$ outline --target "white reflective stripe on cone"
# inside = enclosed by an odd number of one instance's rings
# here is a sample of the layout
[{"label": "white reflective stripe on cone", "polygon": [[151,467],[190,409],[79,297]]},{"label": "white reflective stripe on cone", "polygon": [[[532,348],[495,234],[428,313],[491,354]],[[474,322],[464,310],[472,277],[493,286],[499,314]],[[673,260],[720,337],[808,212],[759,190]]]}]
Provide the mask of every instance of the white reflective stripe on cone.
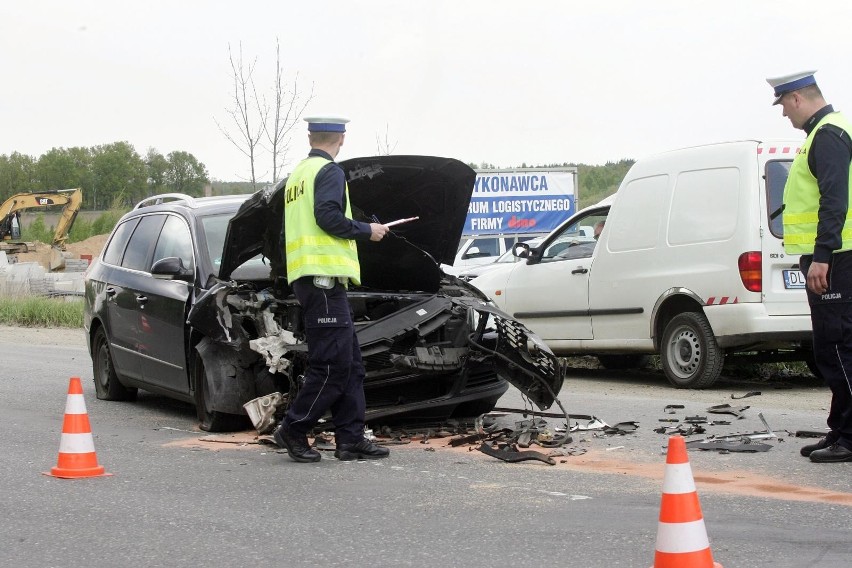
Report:
[{"label": "white reflective stripe on cone", "polygon": [[84,397],[82,394],[69,394],[66,401],[65,414],[87,414]]},{"label": "white reflective stripe on cone", "polygon": [[75,434],[69,433],[63,433],[61,436],[59,452],[72,454],[91,453],[95,452],[93,438],[91,433],[79,433]]},{"label": "white reflective stripe on cone", "polygon": [[697,491],[696,490],[689,462],[680,464],[666,464],[663,488],[662,492],[669,494],[683,494]]},{"label": "white reflective stripe on cone", "polygon": [[659,522],[656,545],[657,552],[672,553],[679,553],[696,552],[709,548],[709,543],[703,519],[697,521],[677,523],[669,523]]}]

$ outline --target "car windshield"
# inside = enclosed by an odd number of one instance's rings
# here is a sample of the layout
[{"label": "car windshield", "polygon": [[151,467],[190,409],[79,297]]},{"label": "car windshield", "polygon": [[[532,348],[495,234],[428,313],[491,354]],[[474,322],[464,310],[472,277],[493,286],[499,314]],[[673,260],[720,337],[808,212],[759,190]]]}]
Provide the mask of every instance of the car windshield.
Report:
[{"label": "car windshield", "polygon": [[229,220],[233,217],[233,213],[206,216],[201,219],[206,241],[208,257],[214,270],[214,274],[218,276],[224,245],[225,237],[227,232]]}]

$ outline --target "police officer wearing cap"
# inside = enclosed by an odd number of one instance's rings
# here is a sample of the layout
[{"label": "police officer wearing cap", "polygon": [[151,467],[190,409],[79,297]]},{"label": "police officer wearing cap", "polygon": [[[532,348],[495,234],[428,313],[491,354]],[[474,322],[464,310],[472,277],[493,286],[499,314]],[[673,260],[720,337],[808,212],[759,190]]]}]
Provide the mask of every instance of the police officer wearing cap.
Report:
[{"label": "police officer wearing cap", "polygon": [[818,463],[852,462],[852,218],[848,217],[850,198],[850,162],[852,158],[852,123],[826,103],[814,77],[815,70],[792,75],[767,79],[774,92],[776,105],[780,105],[794,127],[806,131],[806,138],[790,169],[783,196],[783,224],[785,253],[801,255],[800,267],[807,280],[807,294],[812,318],[814,356],[817,368],[833,393],[827,423],[830,430],[824,439],[801,448],[801,454]]},{"label": "police officer wearing cap", "polygon": [[336,449],[335,456],[341,460],[388,457],[390,451],[364,438],[365,402],[363,384],[365,372],[346,291],[349,284],[360,285],[360,269],[355,240],[380,241],[389,230],[385,225],[353,221],[344,171],[334,161],[344,141],[347,119],[334,117],[307,117],[311,150],[307,158],[297,165],[286,182],[284,214],[287,280],[302,308],[308,351],[308,364],[303,384],[274,435],[276,442],[286,448],[291,459],[298,462],[317,462],[322,456],[308,445],[307,434],[329,409],[335,428]]}]

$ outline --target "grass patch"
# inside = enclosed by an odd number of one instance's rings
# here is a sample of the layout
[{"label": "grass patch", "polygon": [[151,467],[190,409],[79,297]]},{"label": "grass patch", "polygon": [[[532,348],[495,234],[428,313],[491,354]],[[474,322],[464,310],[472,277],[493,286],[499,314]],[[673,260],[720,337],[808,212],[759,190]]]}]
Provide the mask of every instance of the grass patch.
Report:
[{"label": "grass patch", "polygon": [[62,299],[31,296],[23,297],[0,297],[0,324],[12,326],[37,327],[56,327],[81,328],[83,320],[83,303],[82,298],[69,301]]}]

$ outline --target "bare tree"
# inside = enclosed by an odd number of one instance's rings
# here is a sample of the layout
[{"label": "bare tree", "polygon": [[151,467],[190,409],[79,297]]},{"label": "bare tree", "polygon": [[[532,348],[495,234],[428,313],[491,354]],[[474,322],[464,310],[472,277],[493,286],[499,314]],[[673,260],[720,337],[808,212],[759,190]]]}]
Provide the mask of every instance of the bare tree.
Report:
[{"label": "bare tree", "polygon": [[386,123],[386,130],[384,134],[384,139],[382,139],[378,133],[376,134],[377,152],[380,155],[391,155],[396,148],[397,142],[394,142],[392,146],[389,140],[388,133],[389,129]]},{"label": "bare tree", "polygon": [[290,133],[313,97],[313,84],[309,94],[303,95],[299,90],[297,73],[291,91],[286,88],[280,52],[280,43],[276,38],[276,69],[270,97],[273,102],[269,103],[264,95],[259,95],[255,80],[256,58],[249,64],[245,64],[241,42],[236,58],[229,44],[229,57],[232,73],[233,86],[232,105],[226,111],[230,116],[227,127],[215,121],[223,135],[249,160],[252,187],[257,190],[258,179],[267,175],[258,173],[259,157],[262,149],[272,155],[272,183],[278,182],[286,158]]},{"label": "bare tree", "polygon": [[281,169],[285,163],[287,153],[289,146],[290,133],[307,106],[313,97],[313,84],[309,94],[303,97],[299,92],[298,85],[298,72],[293,82],[292,91],[287,91],[284,85],[284,77],[280,55],[280,42],[276,37],[276,73],[275,82],[273,86],[274,100],[271,111],[270,123],[266,129],[266,138],[269,144],[269,150],[272,156],[272,180],[274,184],[280,179]]},{"label": "bare tree", "polygon": [[256,64],[256,58],[248,65],[244,63],[242,45],[240,41],[239,48],[239,54],[236,61],[230,45],[228,47],[233,83],[232,106],[225,110],[232,118],[234,131],[223,127],[217,119],[216,124],[227,139],[242,153],[249,159],[250,169],[250,181],[254,189],[257,189],[257,177],[256,165],[258,146],[265,131],[269,110],[264,100],[258,97],[256,86],[253,76]]}]

